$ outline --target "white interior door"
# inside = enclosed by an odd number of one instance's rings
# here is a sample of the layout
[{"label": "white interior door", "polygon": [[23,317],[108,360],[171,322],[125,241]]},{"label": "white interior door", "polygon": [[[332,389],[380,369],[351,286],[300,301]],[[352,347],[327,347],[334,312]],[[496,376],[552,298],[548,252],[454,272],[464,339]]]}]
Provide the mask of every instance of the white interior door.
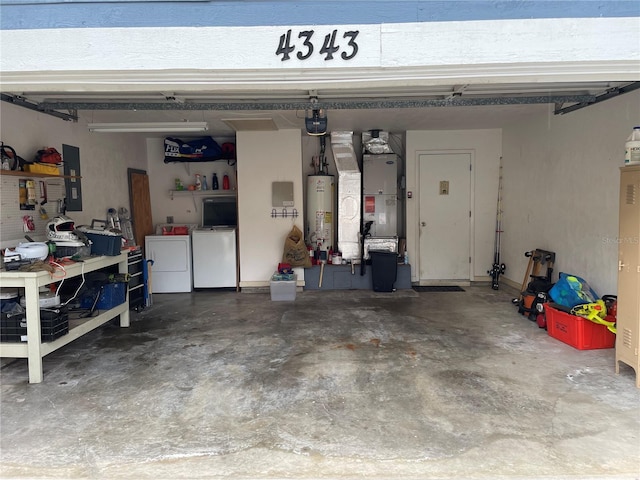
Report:
[{"label": "white interior door", "polygon": [[437,154],[421,154],[419,158],[420,195],[419,208],[419,241],[420,249],[419,274],[420,282],[426,284],[446,280],[470,281],[470,268],[471,192],[471,153],[439,153]]}]

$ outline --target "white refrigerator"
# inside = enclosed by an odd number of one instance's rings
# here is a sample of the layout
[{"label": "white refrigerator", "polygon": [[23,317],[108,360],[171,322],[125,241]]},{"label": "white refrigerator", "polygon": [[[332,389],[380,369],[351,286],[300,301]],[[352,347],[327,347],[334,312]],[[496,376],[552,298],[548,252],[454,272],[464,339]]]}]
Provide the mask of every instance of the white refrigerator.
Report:
[{"label": "white refrigerator", "polygon": [[192,232],[193,288],[213,288],[236,287],[237,281],[236,236],[236,227],[212,227],[197,229]]}]

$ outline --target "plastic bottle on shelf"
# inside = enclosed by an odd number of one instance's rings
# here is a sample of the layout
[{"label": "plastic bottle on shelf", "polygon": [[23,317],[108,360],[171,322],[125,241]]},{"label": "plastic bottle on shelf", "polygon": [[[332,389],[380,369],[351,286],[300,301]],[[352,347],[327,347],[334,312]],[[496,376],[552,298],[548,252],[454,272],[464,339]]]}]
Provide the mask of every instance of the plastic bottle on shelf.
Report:
[{"label": "plastic bottle on shelf", "polygon": [[206,175],[203,176],[202,186],[202,190],[208,190],[208,186],[207,179]]},{"label": "plastic bottle on shelf", "polygon": [[200,178],[200,174],[196,174],[195,177],[195,188],[197,191],[202,190],[202,183]]},{"label": "plastic bottle on shelf", "polygon": [[223,177],[223,189],[225,190],[229,190],[230,188],[230,183],[229,178],[227,174],[226,173]]},{"label": "plastic bottle on shelf", "polygon": [[624,165],[635,165],[640,164],[640,126],[635,126],[627,139],[627,141],[625,144],[625,154]]},{"label": "plastic bottle on shelf", "polygon": [[219,185],[217,175],[216,173],[213,173],[212,182],[212,190],[217,190],[219,189]]}]

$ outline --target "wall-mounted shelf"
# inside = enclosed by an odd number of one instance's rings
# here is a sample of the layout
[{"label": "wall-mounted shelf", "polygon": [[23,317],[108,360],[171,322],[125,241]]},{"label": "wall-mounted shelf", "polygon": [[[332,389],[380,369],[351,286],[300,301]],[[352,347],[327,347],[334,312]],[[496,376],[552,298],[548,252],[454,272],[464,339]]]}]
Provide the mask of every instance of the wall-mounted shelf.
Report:
[{"label": "wall-mounted shelf", "polygon": [[169,193],[172,200],[173,200],[175,196],[181,196],[204,197],[237,197],[237,190],[170,190]]},{"label": "wall-mounted shelf", "polygon": [[[208,163],[216,161],[225,160],[227,164],[231,166],[235,164],[230,162],[237,160],[233,159],[217,158],[219,159],[196,162],[164,162],[167,163],[182,163],[188,176],[192,175],[192,165],[196,165],[204,163]],[[204,170],[204,168],[193,168],[195,172]]]},{"label": "wall-mounted shelf", "polygon": [[83,178],[78,176],[60,175],[56,175],[41,173],[26,172],[22,171],[8,170],[0,170],[0,175],[5,176],[9,176],[25,178],[30,178],[53,179],[57,178],[70,179],[78,179]]}]

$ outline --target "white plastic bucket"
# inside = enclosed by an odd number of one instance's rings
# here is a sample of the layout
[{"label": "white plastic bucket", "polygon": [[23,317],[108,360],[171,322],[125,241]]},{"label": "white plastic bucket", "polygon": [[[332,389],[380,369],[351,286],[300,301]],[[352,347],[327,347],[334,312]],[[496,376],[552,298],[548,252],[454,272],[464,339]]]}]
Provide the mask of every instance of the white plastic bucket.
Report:
[{"label": "white plastic bucket", "polygon": [[625,144],[625,154],[624,165],[636,165],[640,164],[640,126],[636,126],[633,130],[631,134],[628,138]]}]

